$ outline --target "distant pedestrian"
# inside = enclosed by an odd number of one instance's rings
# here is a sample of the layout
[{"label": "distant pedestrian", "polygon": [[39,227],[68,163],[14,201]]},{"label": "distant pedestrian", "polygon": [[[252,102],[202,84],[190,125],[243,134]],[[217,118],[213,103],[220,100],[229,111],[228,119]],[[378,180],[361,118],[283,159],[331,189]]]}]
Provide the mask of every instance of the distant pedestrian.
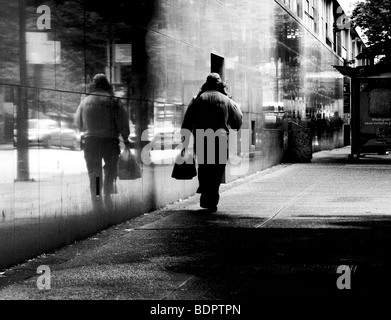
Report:
[{"label": "distant pedestrian", "polygon": [[283,131],[283,148],[285,151],[288,147],[289,131],[289,124],[292,119],[287,111],[285,111],[283,116],[282,118],[282,122],[281,127]]},{"label": "distant pedestrian", "polygon": [[[207,209],[211,212],[216,211],[220,196],[219,193],[219,188],[224,176],[226,164],[228,157],[228,137],[230,128],[236,130],[240,129],[242,122],[242,114],[238,106],[227,94],[226,86],[221,79],[219,74],[215,73],[210,73],[197,96],[193,98],[189,105],[185,114],[182,126],[182,134],[185,135],[192,131],[194,138],[194,149],[197,157],[199,186],[197,193],[201,193],[200,202],[200,206]],[[212,140],[208,139],[208,131],[213,133]],[[184,143],[184,148],[186,145],[187,138]]]},{"label": "distant pedestrian", "polygon": [[343,125],[343,121],[339,115],[339,111],[335,111],[333,116],[330,120],[330,122],[331,134],[333,138],[333,146],[334,148],[338,146],[339,139],[340,137],[340,133],[342,130]]},{"label": "distant pedestrian", "polygon": [[[83,134],[84,140],[84,156],[89,176],[91,198],[94,206],[98,205],[95,200],[99,200],[103,187],[105,204],[110,207],[111,203],[111,194],[115,193],[115,183],[117,176],[117,163],[120,152],[119,141],[120,134],[126,147],[131,145],[128,139],[130,133],[129,126],[129,116],[127,111],[119,99],[114,97],[112,88],[107,78],[104,74],[97,74],[93,79],[91,91],[88,96],[83,99],[78,107],[75,117],[75,121],[78,128]],[[104,162],[104,180],[102,173],[102,159]]]}]

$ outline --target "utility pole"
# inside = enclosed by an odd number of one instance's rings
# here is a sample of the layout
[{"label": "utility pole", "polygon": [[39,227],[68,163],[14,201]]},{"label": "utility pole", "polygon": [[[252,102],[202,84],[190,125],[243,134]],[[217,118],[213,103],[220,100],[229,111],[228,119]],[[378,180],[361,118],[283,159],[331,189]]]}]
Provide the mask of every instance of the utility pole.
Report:
[{"label": "utility pole", "polygon": [[28,131],[28,105],[27,96],[28,98],[27,89],[27,68],[26,45],[26,23],[25,0],[19,0],[19,57],[20,79],[20,85],[18,95],[16,126],[17,132],[17,181],[29,181],[29,166]]}]

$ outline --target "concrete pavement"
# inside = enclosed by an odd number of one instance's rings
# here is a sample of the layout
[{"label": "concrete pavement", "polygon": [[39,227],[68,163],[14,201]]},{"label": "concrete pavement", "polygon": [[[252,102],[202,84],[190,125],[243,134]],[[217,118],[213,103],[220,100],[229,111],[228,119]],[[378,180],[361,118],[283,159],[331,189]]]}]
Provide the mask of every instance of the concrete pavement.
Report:
[{"label": "concrete pavement", "polygon": [[[353,300],[357,299],[374,300],[390,296],[391,277],[388,272],[391,268],[391,156],[369,156],[356,163],[348,163],[347,158],[351,150],[347,147],[314,154],[312,164],[282,164],[222,186],[219,208],[216,213],[207,213],[199,208],[197,195],[101,232],[92,237],[9,269],[0,275],[0,299],[67,300],[73,299],[94,300],[100,299],[115,300],[229,300],[233,301],[278,300]],[[50,290],[38,290],[36,269],[40,265],[50,266]]]}]

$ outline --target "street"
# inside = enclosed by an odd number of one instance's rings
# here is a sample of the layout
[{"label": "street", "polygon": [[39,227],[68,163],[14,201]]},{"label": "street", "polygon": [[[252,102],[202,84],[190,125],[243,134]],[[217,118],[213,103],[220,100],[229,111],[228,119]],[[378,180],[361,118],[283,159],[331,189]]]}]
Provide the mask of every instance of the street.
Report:
[{"label": "street", "polygon": [[[29,147],[29,164],[30,178],[36,181],[47,178],[57,176],[62,176],[80,174],[86,172],[86,168],[83,156],[83,152],[70,150],[65,148],[63,149],[52,147],[48,149],[35,147]],[[4,148],[0,150],[0,157],[2,165],[2,170],[0,173],[0,183],[13,183],[17,176],[17,150],[10,147],[6,149]]]}]

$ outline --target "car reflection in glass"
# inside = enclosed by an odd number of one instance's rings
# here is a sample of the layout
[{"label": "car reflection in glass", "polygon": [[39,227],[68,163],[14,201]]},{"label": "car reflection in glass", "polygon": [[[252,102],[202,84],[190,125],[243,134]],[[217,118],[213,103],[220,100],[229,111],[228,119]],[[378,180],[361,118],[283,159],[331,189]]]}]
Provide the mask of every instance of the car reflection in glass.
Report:
[{"label": "car reflection in glass", "polygon": [[[49,119],[29,119],[28,122],[28,140],[30,146],[41,146],[45,148],[56,147],[65,147],[70,149],[75,150],[80,148],[80,135],[71,123],[61,121],[59,122],[55,120]],[[16,131],[15,133],[15,143],[16,141]]]}]

